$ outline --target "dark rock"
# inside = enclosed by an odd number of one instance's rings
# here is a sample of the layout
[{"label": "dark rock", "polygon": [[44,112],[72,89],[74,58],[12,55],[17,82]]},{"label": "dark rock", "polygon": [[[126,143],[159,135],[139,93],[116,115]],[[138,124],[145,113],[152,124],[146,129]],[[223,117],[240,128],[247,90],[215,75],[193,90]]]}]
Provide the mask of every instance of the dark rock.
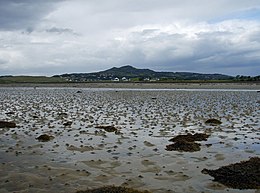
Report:
[{"label": "dark rock", "polygon": [[116,128],[113,126],[98,126],[95,128],[103,129],[108,132],[117,132],[118,131],[117,128]]},{"label": "dark rock", "polygon": [[111,186],[106,186],[104,187],[103,187],[95,189],[91,189],[83,191],[78,191],[75,193],[151,193],[151,192],[144,190],[146,191],[141,191],[130,188],[123,187],[119,186],[121,187]]},{"label": "dark rock", "polygon": [[173,142],[182,141],[192,142],[197,141],[206,141],[209,136],[209,135],[203,133],[199,133],[191,134],[189,133],[185,135],[179,135],[169,140],[169,141]]},{"label": "dark rock", "polygon": [[8,115],[14,115],[16,113],[14,112],[8,112],[4,114]]},{"label": "dark rock", "polygon": [[211,147],[213,145],[211,144],[206,144],[205,143],[206,147]]},{"label": "dark rock", "polygon": [[71,126],[72,125],[72,121],[68,121],[63,124],[65,126]]},{"label": "dark rock", "polygon": [[82,93],[82,91],[78,91],[75,93]]},{"label": "dark rock", "polygon": [[223,123],[219,120],[215,119],[209,119],[204,123],[206,124],[214,126],[222,124]]},{"label": "dark rock", "polygon": [[16,126],[17,125],[13,122],[4,121],[0,121],[0,128],[15,128]]},{"label": "dark rock", "polygon": [[58,112],[58,116],[59,118],[68,117],[68,114],[63,112],[59,113]]},{"label": "dark rock", "polygon": [[38,137],[36,139],[42,142],[47,142],[55,138],[52,136],[46,135],[48,134],[44,134],[42,135],[41,135]]},{"label": "dark rock", "polygon": [[178,151],[183,152],[181,151],[190,152],[200,151],[200,144],[194,142],[182,141],[177,141],[176,143],[172,144],[166,146],[166,150],[169,151]]},{"label": "dark rock", "polygon": [[208,174],[214,178],[215,179],[213,180],[221,183],[228,187],[238,189],[259,189],[260,187],[260,158],[258,157],[254,157],[252,158],[251,158],[247,161],[243,161],[239,163],[231,164],[227,166],[224,166],[218,169],[214,170],[203,169],[201,173]]}]

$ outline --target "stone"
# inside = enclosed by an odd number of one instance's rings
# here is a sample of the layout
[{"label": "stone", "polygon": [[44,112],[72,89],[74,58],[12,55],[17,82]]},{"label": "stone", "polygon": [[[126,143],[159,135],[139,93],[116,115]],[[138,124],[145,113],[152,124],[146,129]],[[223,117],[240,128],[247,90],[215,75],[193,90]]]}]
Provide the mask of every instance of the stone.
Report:
[{"label": "stone", "polygon": [[36,139],[42,142],[47,142],[53,139],[54,139],[54,137],[46,134],[43,134],[38,137]]},{"label": "stone", "polygon": [[12,122],[4,121],[0,121],[0,128],[15,128],[16,127],[16,123]]},{"label": "stone", "polygon": [[68,121],[63,124],[65,126],[71,126],[72,125],[72,121]]},{"label": "stone", "polygon": [[167,151],[171,151],[190,152],[200,151],[200,144],[194,142],[182,141],[178,141],[173,144],[167,145],[166,148]]},{"label": "stone", "polygon": [[75,193],[152,193],[146,190],[142,191],[141,191],[130,188],[128,188],[120,186],[116,187],[117,186],[107,186],[103,187],[94,189],[91,189],[83,191],[78,191]]},{"label": "stone", "polygon": [[118,131],[117,128],[116,128],[113,126],[98,126],[95,128],[103,129],[108,132],[117,132]]},{"label": "stone", "polygon": [[214,126],[219,125],[223,123],[219,120],[212,118],[213,119],[209,119],[204,123],[212,126]]}]

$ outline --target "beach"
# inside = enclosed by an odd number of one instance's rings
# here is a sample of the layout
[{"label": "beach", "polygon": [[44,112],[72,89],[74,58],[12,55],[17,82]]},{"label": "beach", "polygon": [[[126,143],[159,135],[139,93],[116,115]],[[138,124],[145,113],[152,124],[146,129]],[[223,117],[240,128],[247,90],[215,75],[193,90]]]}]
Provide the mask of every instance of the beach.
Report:
[{"label": "beach", "polygon": [[[16,123],[14,127],[6,127],[0,128],[0,192],[40,192],[44,193],[55,192],[73,193],[77,191],[101,187],[107,185],[123,186],[140,190],[147,190],[154,193],[193,192],[245,192],[252,193],[259,192],[258,188],[240,189],[229,187],[222,183],[214,181],[210,175],[202,172],[204,169],[213,170],[223,166],[260,156],[260,100],[260,83],[192,83],[159,83],[74,83],[69,84],[31,84],[5,85],[0,87],[0,120]],[[203,134],[204,138],[186,142],[196,148],[183,149],[170,146],[180,142],[173,138],[180,135],[190,135]],[[213,124],[207,121],[213,119],[217,120]]]},{"label": "beach", "polygon": [[87,83],[46,83],[40,83],[42,84],[36,83],[19,83],[1,84],[0,87],[57,87],[80,88],[120,88],[143,89],[241,89],[260,90],[260,82],[249,82],[217,83],[200,82],[198,83],[171,83],[149,82],[139,82],[141,83],[135,82],[99,82],[89,82]]}]

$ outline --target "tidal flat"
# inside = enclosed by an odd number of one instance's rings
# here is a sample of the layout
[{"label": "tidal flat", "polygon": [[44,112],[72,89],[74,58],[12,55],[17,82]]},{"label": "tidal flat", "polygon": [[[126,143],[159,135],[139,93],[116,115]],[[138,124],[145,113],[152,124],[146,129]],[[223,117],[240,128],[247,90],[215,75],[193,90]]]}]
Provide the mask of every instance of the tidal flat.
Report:
[{"label": "tidal flat", "polygon": [[[39,88],[27,87],[1,87],[0,92],[0,120],[17,124],[12,128],[6,127],[0,128],[0,192],[38,193],[74,193],[78,191],[113,185],[137,189],[141,191],[147,190],[154,193],[193,192],[238,192],[259,193],[260,189],[238,189],[232,188],[213,180],[214,178],[202,172],[203,169],[212,170],[255,157],[260,157],[260,93],[255,90],[227,90],[217,89],[213,90],[205,89],[200,90],[186,89],[125,89],[81,88],[43,87]],[[195,136],[207,136],[195,142],[190,140],[186,143],[195,143],[196,147],[194,151],[185,151],[175,148],[169,152],[166,147],[174,142],[168,141],[180,135],[187,135],[189,139]],[[218,120],[217,124],[205,124],[208,119]]]}]

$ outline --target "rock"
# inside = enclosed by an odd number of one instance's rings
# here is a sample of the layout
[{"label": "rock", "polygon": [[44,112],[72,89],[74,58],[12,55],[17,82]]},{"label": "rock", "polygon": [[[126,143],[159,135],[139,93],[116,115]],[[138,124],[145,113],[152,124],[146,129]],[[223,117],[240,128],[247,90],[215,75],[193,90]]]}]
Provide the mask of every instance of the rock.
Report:
[{"label": "rock", "polygon": [[82,153],[87,151],[91,151],[95,150],[95,148],[91,146],[85,146],[77,147],[73,145],[69,145],[71,146],[67,146],[67,150],[74,151],[78,151]]},{"label": "rock", "polygon": [[210,136],[204,133],[197,133],[193,134],[189,133],[185,135],[180,135],[176,136],[168,141],[175,142],[174,144],[167,145],[166,148],[167,151],[180,151],[191,152],[200,151],[200,144],[194,142],[197,141],[205,141]]},{"label": "rock", "polygon": [[17,125],[13,122],[4,121],[0,121],[0,128],[15,128],[16,126]]},{"label": "rock", "polygon": [[72,121],[68,121],[63,124],[65,126],[71,126],[72,125]]},{"label": "rock", "polygon": [[183,140],[185,141],[178,141],[173,144],[167,145],[166,148],[167,151],[178,151],[183,152],[181,151],[190,152],[200,151],[200,144],[194,142],[190,142]]},{"label": "rock", "polygon": [[83,191],[78,191],[75,193],[151,193],[151,192],[144,190],[146,191],[141,191],[130,188],[128,188],[120,186],[119,187],[113,186],[106,186],[104,187],[103,187],[95,189],[91,189]]},{"label": "rock", "polygon": [[82,91],[78,91],[75,93],[82,93]]},{"label": "rock", "polygon": [[155,146],[155,145],[147,141],[144,141],[144,145],[148,146],[146,147],[151,147]]},{"label": "rock", "polygon": [[60,118],[64,118],[68,117],[68,114],[64,112],[60,112],[62,113],[58,113],[58,117]]},{"label": "rock", "polygon": [[117,132],[118,131],[117,128],[116,128],[113,126],[98,126],[95,128],[103,129],[108,132]]},{"label": "rock", "polygon": [[185,135],[179,135],[169,140],[169,141],[173,142],[182,141],[192,142],[197,141],[206,141],[208,139],[209,135],[203,133],[199,133],[191,134],[189,133]]},{"label": "rock", "polygon": [[42,142],[47,142],[53,139],[54,139],[54,137],[46,134],[42,134],[44,135],[41,135],[38,137],[36,139]]},{"label": "rock", "polygon": [[14,115],[16,113],[14,112],[8,112],[4,114],[8,115]]},{"label": "rock", "polygon": [[214,177],[214,181],[220,182],[221,183],[228,187],[238,189],[259,189],[260,187],[260,158],[258,157],[252,157],[247,161],[243,161],[239,163],[231,164],[227,166],[224,166],[218,169],[214,170],[203,169],[201,172],[205,174],[209,174],[210,176]]},{"label": "rock", "polygon": [[214,126],[222,124],[223,123],[219,120],[215,119],[209,119],[204,123],[206,124]]}]

